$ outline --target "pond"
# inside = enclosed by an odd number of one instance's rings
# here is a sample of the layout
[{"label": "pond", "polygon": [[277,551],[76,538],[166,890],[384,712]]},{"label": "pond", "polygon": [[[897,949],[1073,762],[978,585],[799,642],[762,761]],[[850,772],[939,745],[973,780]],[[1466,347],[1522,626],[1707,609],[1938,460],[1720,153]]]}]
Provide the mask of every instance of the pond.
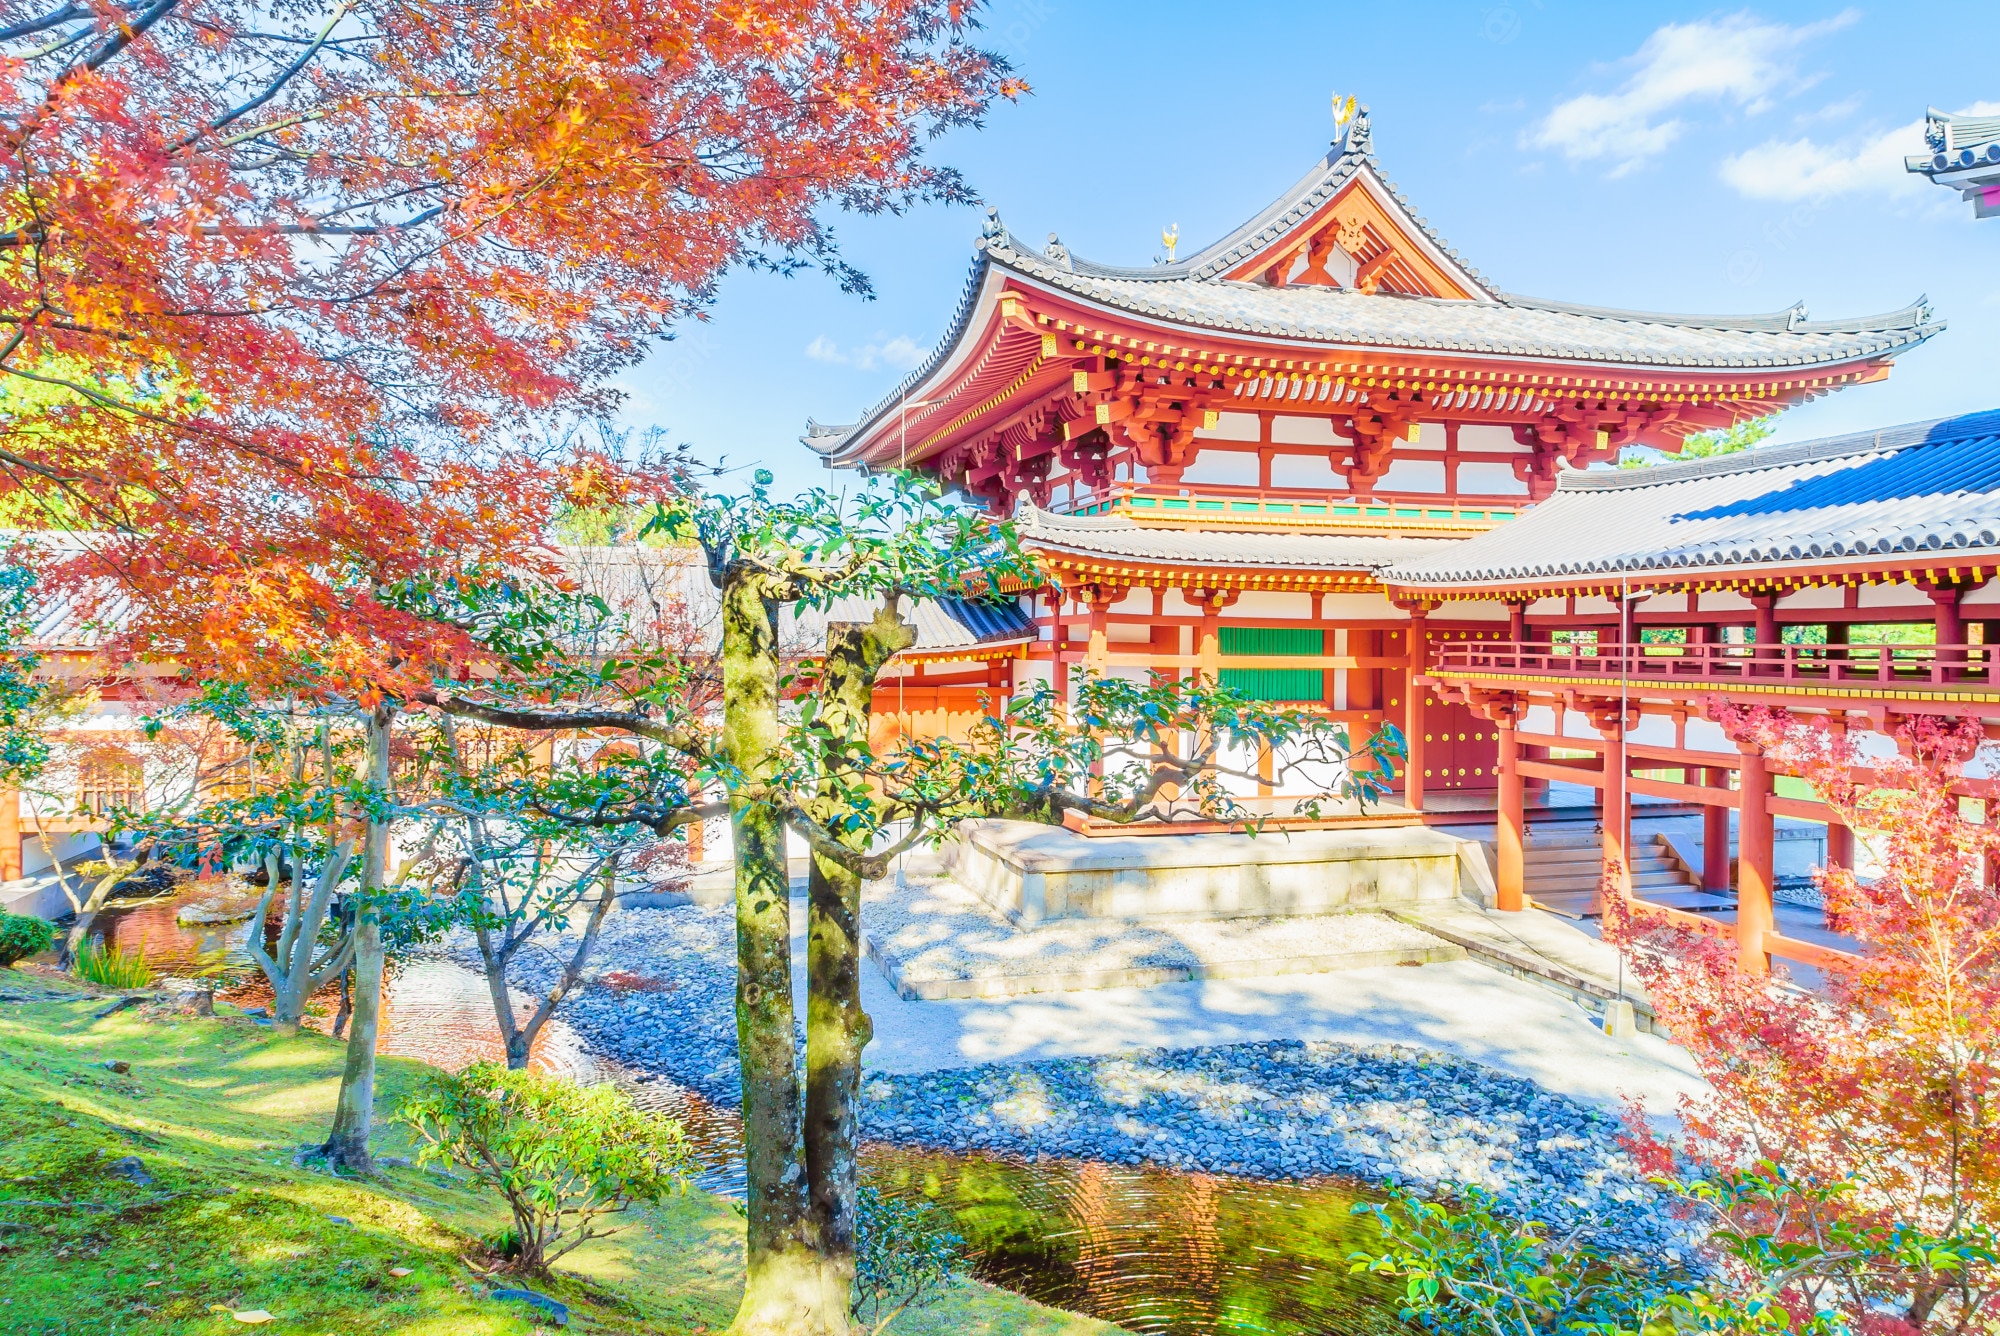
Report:
[{"label": "pond", "polygon": [[[947,1206],[968,1243],[980,1278],[1046,1303],[1157,1336],[1335,1336],[1403,1332],[1384,1286],[1348,1273],[1348,1253],[1369,1243],[1373,1228],[1351,1216],[1356,1187],[1336,1180],[1291,1184],[1063,1159],[1024,1162],[871,1143],[862,1152],[862,1176],[888,1194],[924,1196]],[[454,1068],[481,1057],[502,1057],[483,978],[451,962],[421,958],[394,965],[386,992],[380,1051]],[[707,1190],[741,1196],[740,1127],[734,1115],[665,1080],[633,1074],[596,1058],[575,1034],[557,1022],[546,1027],[533,1054],[536,1066],[582,1080],[618,1080],[643,1105],[682,1120],[704,1166],[699,1182]],[[112,911],[101,920],[107,941],[143,951],[161,972],[181,972],[228,957],[242,960],[249,922],[204,929],[177,923],[177,899]],[[255,983],[225,992],[230,1001],[253,1006],[269,992]],[[338,996],[330,990],[317,1002],[316,1028],[327,1029]]]}]

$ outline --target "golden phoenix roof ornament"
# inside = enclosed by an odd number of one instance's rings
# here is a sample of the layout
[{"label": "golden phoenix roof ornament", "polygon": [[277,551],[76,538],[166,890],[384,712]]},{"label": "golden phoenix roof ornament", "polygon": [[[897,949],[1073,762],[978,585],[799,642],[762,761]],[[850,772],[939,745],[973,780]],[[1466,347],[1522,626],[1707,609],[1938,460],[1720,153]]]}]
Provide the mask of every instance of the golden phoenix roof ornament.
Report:
[{"label": "golden phoenix roof ornament", "polygon": [[1177,222],[1162,230],[1161,236],[1162,243],[1166,250],[1166,259],[1169,264],[1175,260],[1175,252],[1180,234]]}]

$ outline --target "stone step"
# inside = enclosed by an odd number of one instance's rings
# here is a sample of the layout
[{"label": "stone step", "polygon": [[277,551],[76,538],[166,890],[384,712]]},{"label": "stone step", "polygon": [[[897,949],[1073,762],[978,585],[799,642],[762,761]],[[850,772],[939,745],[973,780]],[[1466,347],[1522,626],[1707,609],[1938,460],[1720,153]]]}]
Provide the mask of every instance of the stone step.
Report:
[{"label": "stone step", "polygon": [[[1582,891],[1595,888],[1600,880],[1597,874],[1574,874],[1550,877],[1537,876],[1529,872],[1523,879],[1530,888],[1544,888],[1549,890]],[[1664,888],[1674,889],[1691,888],[1694,884],[1678,873],[1634,873],[1632,880],[1635,889]]]}]

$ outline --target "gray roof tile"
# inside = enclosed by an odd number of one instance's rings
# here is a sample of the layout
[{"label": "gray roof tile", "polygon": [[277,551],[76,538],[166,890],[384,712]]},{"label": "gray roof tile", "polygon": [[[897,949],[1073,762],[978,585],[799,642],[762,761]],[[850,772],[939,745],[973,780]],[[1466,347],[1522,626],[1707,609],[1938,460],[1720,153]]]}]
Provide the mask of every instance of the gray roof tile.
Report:
[{"label": "gray roof tile", "polygon": [[1553,496],[1520,519],[1431,555],[1399,561],[1381,575],[1386,583],[1414,587],[1518,583],[1627,573],[1635,578],[1871,558],[1963,554],[1971,564],[2000,558],[2000,411],[1638,469],[1563,473]]}]

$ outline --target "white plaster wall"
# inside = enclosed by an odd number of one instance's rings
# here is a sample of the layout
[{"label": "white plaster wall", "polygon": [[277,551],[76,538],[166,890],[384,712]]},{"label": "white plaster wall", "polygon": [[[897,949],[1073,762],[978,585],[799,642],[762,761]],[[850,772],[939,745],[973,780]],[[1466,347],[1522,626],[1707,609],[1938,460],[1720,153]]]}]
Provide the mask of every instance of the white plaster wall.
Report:
[{"label": "white plaster wall", "polygon": [[1223,440],[1256,442],[1260,440],[1260,423],[1256,414],[1241,412],[1219,412],[1216,427],[1198,429],[1195,435],[1197,440]]},{"label": "white plaster wall", "polygon": [[1446,601],[1429,615],[1432,622],[1508,622],[1508,610],[1504,602],[1496,600]]},{"label": "white plaster wall", "polygon": [[1706,719],[1690,718],[1686,725],[1686,745],[1689,749],[1720,752],[1735,753],[1738,749],[1719,724]]},{"label": "white plaster wall", "polygon": [[1472,461],[1459,463],[1457,470],[1457,490],[1464,494],[1511,496],[1526,496],[1528,491],[1526,484],[1516,477],[1511,466],[1494,462]]},{"label": "white plaster wall", "polygon": [[1254,618],[1277,617],[1304,619],[1311,616],[1311,599],[1308,593],[1283,591],[1245,591],[1236,603],[1222,613],[1223,623]]},{"label": "white plaster wall", "polygon": [[1183,474],[1182,482],[1189,485],[1202,484],[1255,487],[1259,482],[1259,461],[1254,451],[1215,447],[1209,447],[1201,450]]},{"label": "white plaster wall", "polygon": [[1337,594],[1331,593],[1323,596],[1322,615],[1326,620],[1375,620],[1388,619],[1407,622],[1407,615],[1393,605],[1384,593],[1359,593]]},{"label": "white plaster wall", "polygon": [[1334,446],[1345,443],[1334,431],[1329,417],[1276,416],[1272,421],[1272,443],[1285,444]]},{"label": "white plaster wall", "polygon": [[1445,489],[1444,466],[1441,461],[1392,459],[1391,465],[1375,483],[1379,490],[1391,492],[1409,492],[1440,493]]},{"label": "white plaster wall", "polygon": [[1329,456],[1277,455],[1272,462],[1272,486],[1277,487],[1308,488],[1316,490],[1347,491],[1345,476],[1336,472]]},{"label": "white plaster wall", "polygon": [[1754,615],[1755,609],[1749,598],[1732,590],[1703,590],[1698,593],[1698,608],[1702,615],[1714,613],[1744,613]]},{"label": "white plaster wall", "polygon": [[1589,595],[1577,597],[1575,610],[1578,615],[1610,615],[1615,617],[1618,613],[1618,606],[1612,599],[1602,596]]},{"label": "white plaster wall", "polygon": [[1930,599],[1912,585],[1899,583],[1891,585],[1861,585],[1858,591],[1858,605],[1863,608],[1886,608],[1909,609],[1929,615],[1935,606]]},{"label": "white plaster wall", "polygon": [[1845,589],[1838,586],[1813,586],[1782,595],[1775,606],[1782,611],[1802,610],[1841,609],[1845,603]]},{"label": "white plaster wall", "polygon": [[1465,424],[1460,426],[1458,434],[1458,446],[1461,451],[1527,453],[1529,448],[1517,444],[1510,427],[1493,424]]},{"label": "white plaster wall", "polygon": [[1128,591],[1119,601],[1112,605],[1110,611],[1121,613],[1151,614],[1153,598],[1151,590],[1135,588]]},{"label": "white plaster wall", "polygon": [[2000,581],[1990,581],[1986,584],[1961,596],[1960,604],[1962,608],[1977,606],[1986,607],[2000,605]]}]

